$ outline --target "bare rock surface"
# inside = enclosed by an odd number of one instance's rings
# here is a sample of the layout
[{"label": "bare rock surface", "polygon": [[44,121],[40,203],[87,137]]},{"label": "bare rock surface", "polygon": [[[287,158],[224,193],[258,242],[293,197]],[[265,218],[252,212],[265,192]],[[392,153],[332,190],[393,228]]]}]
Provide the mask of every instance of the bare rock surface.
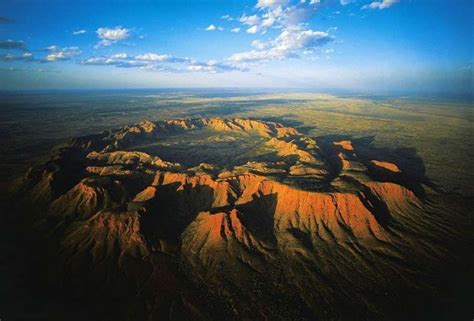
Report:
[{"label": "bare rock surface", "polygon": [[199,319],[304,320],[325,319],[389,319],[401,311],[387,302],[406,302],[411,296],[399,297],[399,288],[418,289],[416,295],[429,295],[429,289],[419,282],[420,271],[434,269],[435,260],[450,254],[438,244],[447,237],[456,237],[456,232],[443,218],[438,207],[424,199],[425,177],[413,177],[394,161],[374,159],[371,148],[349,140],[327,142],[307,137],[296,130],[278,123],[255,120],[210,118],[206,119],[179,119],[156,122],[144,121],[128,127],[74,139],[45,163],[32,168],[25,176],[19,193],[38,209],[38,223],[58,240],[58,273],[64,275],[71,288],[90,298],[105,296],[104,305],[119,306],[114,312],[119,319],[164,320]]}]

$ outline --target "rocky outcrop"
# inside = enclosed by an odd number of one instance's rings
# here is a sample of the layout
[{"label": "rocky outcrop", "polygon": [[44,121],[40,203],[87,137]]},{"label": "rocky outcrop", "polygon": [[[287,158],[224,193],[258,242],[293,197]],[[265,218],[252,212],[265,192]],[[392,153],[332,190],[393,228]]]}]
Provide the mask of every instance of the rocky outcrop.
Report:
[{"label": "rocky outcrop", "polygon": [[[369,287],[374,280],[385,277],[405,256],[417,241],[405,239],[400,235],[409,235],[410,227],[406,226],[402,233],[397,218],[412,215],[423,216],[424,203],[410,187],[415,185],[422,188],[421,182],[411,180],[410,186],[402,185],[411,178],[394,163],[368,158],[356,143],[347,140],[323,144],[281,124],[247,119],[182,119],[157,122],[144,121],[134,125],[92,136],[77,138],[46,163],[31,169],[25,178],[21,193],[44,210],[41,219],[60,234],[63,259],[74,272],[74,266],[93,266],[107,263],[106,268],[93,271],[107,281],[113,273],[122,273],[132,280],[131,295],[146,296],[149,301],[160,295],[152,288],[166,285],[139,283],[142,277],[137,266],[145,266],[151,275],[161,275],[163,266],[175,277],[190,280],[173,286],[186,288],[190,282],[210,295],[216,295],[229,304],[225,314],[237,318],[261,318],[278,319],[281,313],[293,313],[290,317],[308,319],[317,314],[317,306],[330,306],[333,301],[341,299],[351,291],[346,289],[336,295],[330,284],[347,285],[357,281],[359,288]],[[162,157],[160,146],[179,146],[181,137],[190,146],[221,133],[252,141],[229,165],[203,162],[197,158],[191,167]],[[279,307],[265,308],[269,296],[276,294],[288,301]],[[184,305],[183,291],[166,291]],[[172,309],[173,304],[163,299],[163,309]],[[306,306],[306,315],[300,314],[298,306]]]},{"label": "rocky outcrop", "polygon": [[374,165],[387,170],[395,173],[399,173],[400,171],[400,170],[397,165],[393,163],[380,161],[376,160],[373,160],[370,162]]}]

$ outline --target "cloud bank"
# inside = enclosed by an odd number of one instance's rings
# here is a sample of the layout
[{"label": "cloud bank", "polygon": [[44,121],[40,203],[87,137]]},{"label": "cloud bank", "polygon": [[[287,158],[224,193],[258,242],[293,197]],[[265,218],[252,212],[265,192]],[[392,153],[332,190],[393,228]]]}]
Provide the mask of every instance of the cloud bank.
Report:
[{"label": "cloud bank", "polygon": [[92,65],[113,66],[121,68],[135,68],[143,70],[167,72],[172,73],[195,72],[200,72],[213,74],[218,73],[232,71],[247,71],[247,69],[227,63],[223,63],[213,60],[206,62],[197,61],[191,58],[183,57],[176,57],[169,55],[149,52],[133,56],[130,56],[124,53],[115,54],[110,56],[92,57],[81,61],[81,65]]}]

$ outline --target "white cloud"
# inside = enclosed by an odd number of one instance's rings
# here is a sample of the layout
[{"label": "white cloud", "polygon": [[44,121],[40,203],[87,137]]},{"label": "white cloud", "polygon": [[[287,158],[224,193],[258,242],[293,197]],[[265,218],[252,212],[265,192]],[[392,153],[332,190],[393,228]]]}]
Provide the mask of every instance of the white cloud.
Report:
[{"label": "white cloud", "polygon": [[246,71],[245,68],[231,64],[223,63],[213,60],[206,62],[200,62],[193,59],[187,58],[174,57],[170,55],[151,53],[146,53],[135,56],[130,56],[124,53],[120,53],[105,57],[92,57],[82,60],[79,64],[86,65],[93,65],[112,66],[120,68],[134,68],[144,70],[177,73],[190,72],[215,73],[225,72],[238,70],[241,71]]},{"label": "white cloud", "polygon": [[114,28],[105,28],[105,27],[96,29],[96,32],[100,40],[96,47],[105,46],[109,46],[119,41],[129,38],[130,34],[130,30],[122,27],[118,26]]},{"label": "white cloud", "polygon": [[268,27],[272,26],[275,23],[276,19],[275,17],[271,16],[270,16],[266,18],[262,21],[261,26],[265,28]]},{"label": "white cloud", "polygon": [[308,0],[310,1],[304,0],[300,0],[300,3],[303,4],[308,3],[310,5],[315,5],[320,3],[320,0]]},{"label": "white cloud", "polygon": [[[312,17],[316,13],[317,5],[321,2],[318,0],[301,0],[293,4],[289,1],[275,0],[258,0],[256,7],[260,9],[258,14],[248,16],[244,13],[239,20],[239,21],[245,25],[253,26],[257,26],[258,32],[264,33],[269,28],[283,28],[293,25],[297,25]],[[256,29],[255,28],[250,30],[252,31]]]},{"label": "white cloud", "polygon": [[0,61],[4,61],[8,62],[15,61],[35,61],[34,57],[33,57],[32,53],[28,52],[26,52],[20,55],[4,54],[0,54]]},{"label": "white cloud", "polygon": [[247,71],[247,69],[236,66],[235,66],[231,64],[220,63],[214,60],[211,60],[206,63],[204,62],[195,62],[191,63],[187,66],[186,71],[195,72],[201,72],[205,73],[214,74],[222,72],[237,71]]},{"label": "white cloud", "polygon": [[58,46],[54,45],[49,46],[45,49],[49,52],[43,60],[45,62],[52,62],[60,60],[68,60],[75,56],[79,55],[81,52],[78,47],[66,47],[62,48]]},{"label": "white cloud", "polygon": [[276,60],[281,60],[289,58],[294,58],[298,57],[298,52],[306,50],[311,50],[322,46],[334,40],[335,39],[326,32],[320,31],[316,31],[309,29],[305,29],[301,26],[292,26],[284,29],[282,31],[276,38],[268,42],[255,41],[251,44],[257,49],[249,51],[234,54],[227,60],[237,63],[241,63]]},{"label": "white cloud", "polygon": [[246,30],[247,33],[254,34],[258,32],[258,27],[259,26],[255,25],[251,27]]},{"label": "white cloud", "polygon": [[237,65],[246,66],[260,62],[265,62],[275,60],[282,60],[290,58],[299,58],[301,53],[310,54],[314,54],[322,52],[317,49],[334,40],[333,36],[329,35],[330,29],[326,32],[313,30],[309,28],[306,21],[314,15],[321,0],[300,0],[296,1],[282,0],[258,0],[256,6],[259,9],[257,14],[248,16],[244,13],[239,20],[244,25],[251,26],[246,29],[247,33],[256,34],[256,33],[265,34],[269,28],[280,30],[279,35],[271,40],[264,42],[260,40],[254,40],[251,44],[253,49],[246,51],[233,54],[227,60]]},{"label": "white cloud", "polygon": [[135,56],[135,59],[144,61],[148,61],[161,62],[169,60],[171,58],[169,55],[163,54],[150,53],[146,53],[144,54]]},{"label": "white cloud", "polygon": [[252,47],[253,47],[259,50],[265,49],[267,46],[267,44],[259,40],[255,40],[251,42]]},{"label": "white cloud", "polygon": [[135,58],[131,58],[128,54],[116,54],[108,57],[92,57],[81,61],[80,64],[85,65],[96,65],[113,66],[123,68],[140,68],[148,66],[154,64],[149,61],[142,61]]},{"label": "white cloud", "polygon": [[[173,72],[191,72],[214,73],[233,71],[247,71],[249,66],[259,62],[292,58],[299,58],[301,54],[306,53],[312,54],[325,52],[319,48],[335,39],[329,34],[330,30],[328,32],[312,30],[305,21],[315,14],[319,0],[257,0],[256,10],[250,15],[244,13],[237,19],[243,25],[228,29],[233,33],[237,33],[243,30],[250,34],[263,34],[271,28],[279,31],[279,35],[267,41],[253,40],[251,50],[233,54],[227,59],[221,62],[212,60],[207,62],[201,62],[193,59],[176,57],[168,55],[149,52],[133,56],[129,56],[125,54],[117,54],[107,57],[94,57],[84,60],[81,64],[91,64],[110,65],[122,68],[135,68],[158,71]],[[210,24],[203,30],[210,31],[225,30],[216,24]],[[220,17],[223,21],[237,20],[227,14]],[[105,39],[113,42],[117,40]]]},{"label": "white cloud", "polygon": [[81,61],[81,64],[86,65],[106,65],[110,64],[111,65],[115,63],[117,61],[111,58],[99,57],[92,57]]},{"label": "white cloud", "polygon": [[256,8],[261,8],[276,7],[286,5],[288,2],[288,0],[258,0],[256,6]]},{"label": "white cloud", "polygon": [[326,32],[320,31],[316,31],[309,29],[306,30],[299,26],[295,26],[284,29],[281,33],[273,42],[274,46],[280,50],[287,51],[301,49],[306,49],[311,48],[318,47],[327,43],[334,39]]},{"label": "white cloud", "polygon": [[119,54],[115,54],[111,56],[111,58],[116,59],[127,59],[128,57],[129,56],[125,53],[117,53]]},{"label": "white cloud", "polygon": [[382,10],[388,8],[389,8],[393,5],[399,2],[399,0],[384,0],[380,1],[375,1],[369,4],[363,6],[362,9],[377,9]]},{"label": "white cloud", "polygon": [[279,17],[279,21],[281,25],[286,26],[293,25],[301,23],[306,20],[311,18],[316,12],[317,6],[314,5],[318,3],[313,4],[309,3],[309,5],[303,5],[293,6],[289,7],[282,11]]},{"label": "white cloud", "polygon": [[190,65],[187,67],[187,71],[196,72],[202,72],[214,74],[218,72],[217,68],[213,67],[215,66],[205,65]]},{"label": "white cloud", "polygon": [[79,35],[87,33],[88,32],[84,29],[79,29],[81,30],[73,31],[73,33],[71,34],[75,35]]},{"label": "white cloud", "polygon": [[214,25],[215,24],[211,24],[206,28],[203,30],[208,31],[213,31],[217,30],[219,31],[223,31],[224,29],[223,27]]},{"label": "white cloud", "polygon": [[250,51],[238,53],[233,54],[229,59],[229,61],[231,61],[235,63],[241,63],[250,62],[261,61],[265,60],[270,59],[270,58],[267,51],[259,50],[252,50]]},{"label": "white cloud", "polygon": [[229,21],[232,21],[233,19],[233,17],[227,14],[222,16],[221,15],[221,19]]},{"label": "white cloud", "polygon": [[50,45],[50,46],[45,48],[45,50],[50,51],[55,51],[60,50],[60,47],[55,45]]},{"label": "white cloud", "polygon": [[257,15],[247,16],[245,15],[246,14],[242,15],[240,19],[238,20],[244,24],[249,25],[253,25],[257,24],[260,20],[260,19]]}]

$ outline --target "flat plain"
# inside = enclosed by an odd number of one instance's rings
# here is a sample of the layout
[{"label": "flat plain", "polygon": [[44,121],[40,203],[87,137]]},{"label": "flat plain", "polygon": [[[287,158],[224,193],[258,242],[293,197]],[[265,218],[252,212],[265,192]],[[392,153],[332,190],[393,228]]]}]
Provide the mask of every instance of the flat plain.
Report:
[{"label": "flat plain", "polygon": [[293,93],[281,94],[235,91],[198,91],[188,90],[167,92],[147,90],[130,91],[101,91],[84,94],[80,92],[56,93],[4,94],[0,108],[0,136],[2,159],[0,170],[2,182],[6,182],[25,171],[34,162],[49,154],[51,149],[73,137],[91,134],[145,120],[151,121],[176,118],[237,117],[276,121],[296,128],[310,137],[334,136],[371,139],[376,147],[393,149],[419,157],[423,160],[427,176],[445,190],[472,197],[473,193],[474,166],[470,160],[474,155],[474,135],[473,131],[474,109],[469,101],[430,98],[341,96],[315,93]]}]

